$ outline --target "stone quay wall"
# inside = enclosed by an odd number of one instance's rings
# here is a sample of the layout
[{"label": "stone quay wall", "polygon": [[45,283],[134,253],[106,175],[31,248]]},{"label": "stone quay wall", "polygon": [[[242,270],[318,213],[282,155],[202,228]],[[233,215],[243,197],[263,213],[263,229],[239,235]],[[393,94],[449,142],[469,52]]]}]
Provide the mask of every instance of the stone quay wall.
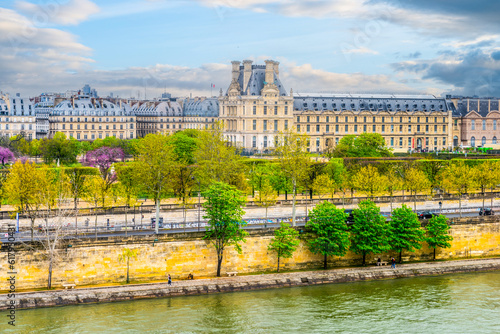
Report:
[{"label": "stone quay wall", "polygon": [[[312,285],[388,279],[473,272],[500,271],[500,257],[491,259],[478,259],[425,263],[418,263],[398,265],[396,270],[386,266],[363,268],[335,269],[331,270],[242,276],[193,280],[174,281],[171,287],[165,283],[146,284],[93,288],[18,293],[15,298],[17,309],[36,308],[120,301],[155,298],[221,293],[298,286],[307,286]],[[0,310],[7,310],[10,302],[6,294],[1,294],[0,299]]]},{"label": "stone quay wall", "polygon": [[[185,279],[190,273],[196,278],[215,277],[217,259],[215,250],[209,241],[203,239],[203,232],[181,234],[159,235],[157,242],[154,235],[123,238],[107,238],[80,240],[71,240],[72,247],[61,250],[53,267],[52,286],[59,289],[65,284],[74,284],[78,287],[89,285],[106,285],[124,282],[126,277],[126,262],[120,262],[119,257],[125,247],[137,250],[137,259],[130,258],[130,276],[132,283],[144,283],[165,280],[169,273],[174,280]],[[472,257],[500,256],[500,219],[493,217],[466,219],[452,225],[450,232],[454,239],[450,249],[437,249],[436,255],[437,259],[456,259]],[[276,270],[277,259],[274,253],[266,249],[273,236],[274,229],[250,230],[251,231],[242,247],[242,253],[238,254],[232,247],[226,249],[222,266],[222,274],[229,272],[237,272],[241,274],[255,274]],[[16,291],[43,288],[47,286],[48,268],[49,264],[44,250],[33,250],[22,248],[15,250],[16,284]],[[303,239],[292,259],[281,259],[281,268],[285,270],[312,270],[323,267],[323,256],[310,253]],[[349,252],[345,257],[329,257],[329,267],[343,267],[361,264],[361,256]],[[422,249],[415,252],[403,252],[403,261],[425,261],[432,260],[433,251],[424,243]],[[371,254],[367,256],[367,263],[374,263],[379,256],[385,261],[398,254],[389,252],[384,254]],[[8,253],[4,251],[0,253],[1,271],[7,279],[8,265]],[[9,280],[1,279],[0,292],[9,291]]]}]

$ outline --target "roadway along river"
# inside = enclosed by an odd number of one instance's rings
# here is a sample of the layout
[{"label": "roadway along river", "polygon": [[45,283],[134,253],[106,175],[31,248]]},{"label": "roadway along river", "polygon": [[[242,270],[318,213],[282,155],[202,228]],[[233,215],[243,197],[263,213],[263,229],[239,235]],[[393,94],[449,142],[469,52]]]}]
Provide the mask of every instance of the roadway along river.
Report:
[{"label": "roadway along river", "polygon": [[500,333],[500,272],[440,276],[302,287],[235,293],[134,301],[93,305],[87,305],[17,311],[16,329],[8,331],[5,316],[0,327],[1,333],[248,333],[472,333]]}]

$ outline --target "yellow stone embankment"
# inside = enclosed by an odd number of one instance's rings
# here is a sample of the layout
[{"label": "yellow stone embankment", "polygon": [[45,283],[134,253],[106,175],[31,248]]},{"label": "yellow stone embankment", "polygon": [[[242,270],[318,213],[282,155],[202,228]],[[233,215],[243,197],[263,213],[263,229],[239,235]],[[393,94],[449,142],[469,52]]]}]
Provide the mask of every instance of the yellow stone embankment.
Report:
[{"label": "yellow stone embankment", "polygon": [[[137,259],[130,259],[130,277],[133,282],[148,282],[166,279],[166,275],[170,274],[174,280],[185,279],[190,273],[197,277],[213,277],[216,273],[216,253],[210,242],[202,239],[204,233],[188,233],[175,235],[159,236],[158,241],[154,242],[155,236],[141,236],[122,238],[89,239],[72,242],[72,247],[61,251],[53,270],[53,287],[60,287],[66,283],[73,283],[77,286],[111,284],[125,281],[126,263],[119,261],[119,256],[124,248],[137,249]],[[459,223],[453,224],[450,232],[454,239],[450,249],[437,249],[437,259],[456,259],[461,258],[500,255],[500,220],[495,217],[487,217],[482,219],[464,219]],[[267,247],[273,235],[272,229],[258,231],[252,230],[243,245],[243,254],[237,254],[232,248],[228,248],[225,253],[222,272],[237,272],[241,274],[274,271],[276,266],[276,257],[273,252],[268,251]],[[43,250],[17,249],[15,255],[16,259],[16,290],[23,290],[47,287],[48,262]],[[322,268],[322,256],[311,254],[308,250],[305,242],[301,241],[300,247],[291,259],[281,259],[282,268],[286,270],[298,270]],[[355,254],[349,253],[344,257],[329,258],[329,267],[360,265],[361,257]],[[424,244],[422,249],[414,253],[403,252],[403,261],[424,261],[431,260],[433,251]],[[378,256],[385,262],[397,253],[367,255],[368,262],[373,263]],[[7,252],[1,252],[0,257],[2,272],[7,275],[8,263]],[[10,285],[6,279],[1,279],[0,291],[7,291]]]}]

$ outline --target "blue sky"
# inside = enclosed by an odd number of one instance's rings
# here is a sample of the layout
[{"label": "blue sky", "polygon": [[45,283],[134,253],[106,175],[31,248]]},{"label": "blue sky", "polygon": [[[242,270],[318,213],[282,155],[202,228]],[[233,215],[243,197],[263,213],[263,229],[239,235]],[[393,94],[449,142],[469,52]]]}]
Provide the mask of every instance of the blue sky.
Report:
[{"label": "blue sky", "polygon": [[0,91],[13,93],[18,92],[33,96],[47,91],[58,92],[80,88],[87,82],[105,96],[110,92],[126,97],[147,93],[148,97],[158,96],[165,90],[179,96],[210,95],[210,82],[225,90],[230,80],[230,61],[248,59],[261,63],[268,58],[280,61],[281,77],[285,87],[299,92],[406,93],[457,94],[487,96],[500,96],[500,24],[495,15],[500,12],[500,5],[498,1],[434,0],[294,0],[127,0],[123,1],[61,0],[37,1],[0,1]]}]

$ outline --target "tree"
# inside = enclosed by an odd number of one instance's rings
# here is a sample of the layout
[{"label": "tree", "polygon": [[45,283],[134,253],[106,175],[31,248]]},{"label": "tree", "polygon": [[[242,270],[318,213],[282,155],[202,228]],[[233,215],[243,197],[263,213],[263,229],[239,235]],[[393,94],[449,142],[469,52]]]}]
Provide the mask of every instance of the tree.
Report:
[{"label": "tree", "polygon": [[139,187],[138,188],[136,177],[135,175],[136,173],[135,169],[131,166],[122,164],[117,166],[116,169],[117,178],[119,182],[118,185],[118,189],[120,196],[124,199],[124,203],[126,207],[125,214],[126,235],[127,235],[128,225],[128,220],[127,213],[130,206],[135,204],[137,200]]},{"label": "tree", "polygon": [[240,189],[246,188],[243,175],[244,166],[241,161],[241,157],[237,153],[236,149],[224,140],[221,124],[216,123],[213,129],[209,129],[200,131],[197,150],[194,153],[194,158],[197,165],[197,178],[205,186],[215,182],[224,182],[235,186]]},{"label": "tree", "polygon": [[[62,256],[67,253],[67,248],[69,241],[67,223],[70,214],[70,210],[63,209],[68,206],[68,179],[63,169],[50,169],[42,167],[42,173],[48,182],[39,185],[36,195],[37,199],[36,202],[41,203],[36,213],[38,219],[42,221],[37,238],[38,243],[44,250],[49,264],[48,269],[48,278],[47,285],[48,289],[52,289],[52,281],[53,269]],[[66,253],[61,251],[66,248]]]},{"label": "tree", "polygon": [[351,246],[350,248],[354,253],[362,255],[362,261],[363,267],[366,263],[366,255],[370,253],[379,253],[384,252],[390,249],[389,241],[390,233],[389,225],[384,217],[380,213],[380,209],[370,200],[360,201],[357,209],[353,210],[354,223],[351,227]]},{"label": "tree", "polygon": [[4,184],[4,192],[9,202],[17,206],[17,212],[21,214],[26,213],[31,222],[31,239],[33,242],[34,234],[34,226],[38,211],[43,203],[42,199],[39,196],[39,189],[48,188],[49,186],[50,179],[47,168],[37,168],[34,163],[28,161],[22,162],[18,159],[14,164]]},{"label": "tree", "polygon": [[274,237],[269,244],[268,249],[275,252],[277,256],[277,272],[280,272],[280,258],[291,258],[296,250],[300,242],[298,238],[299,232],[292,228],[286,223],[281,223],[279,229],[275,230]]},{"label": "tree", "polygon": [[1,147],[0,148],[0,161],[2,165],[2,167],[5,167],[5,164],[10,161],[12,161],[15,159],[14,155],[10,149],[9,148]]},{"label": "tree", "polygon": [[233,246],[238,253],[241,253],[241,247],[240,242],[245,242],[245,237],[248,233],[241,228],[247,224],[242,219],[244,212],[242,208],[245,202],[241,192],[233,186],[220,182],[214,182],[203,195],[207,199],[203,204],[205,211],[204,219],[208,219],[208,224],[206,231],[205,239],[211,240],[217,252],[217,277],[220,277],[221,268],[225,247]]},{"label": "tree", "polygon": [[489,161],[486,161],[474,167],[473,171],[475,184],[481,189],[482,197],[483,197],[482,201],[482,205],[483,211],[485,206],[485,193],[486,189],[490,187],[492,188],[496,186],[497,182],[497,178],[496,176],[497,172],[493,163]]},{"label": "tree", "polygon": [[371,165],[366,165],[368,166],[363,167],[355,174],[353,178],[353,182],[354,188],[366,194],[371,198],[376,194],[378,194],[384,191],[386,187],[387,180],[385,176],[380,174],[377,169]]},{"label": "tree", "polygon": [[154,199],[156,207],[156,216],[155,233],[158,234],[159,228],[159,221],[160,201],[162,197],[171,185],[172,177],[175,171],[175,157],[169,137],[162,134],[149,134],[140,141],[139,150],[139,154],[137,164],[137,174],[139,181],[146,192]]},{"label": "tree", "polygon": [[387,171],[385,175],[386,177],[386,188],[390,198],[390,210],[392,215],[393,205],[393,201],[394,193],[404,187],[403,182],[401,178],[398,174],[394,166],[392,164]]},{"label": "tree", "polygon": [[101,176],[106,182],[110,184],[116,180],[115,176],[113,174],[110,169],[113,163],[120,161],[124,162],[124,153],[122,149],[118,147],[114,148],[104,146],[94,150],[86,152],[82,162],[85,165],[98,168],[100,172]]},{"label": "tree", "polygon": [[60,163],[67,164],[76,163],[76,158],[79,152],[78,147],[78,141],[74,140],[68,140],[64,134],[65,133],[57,132],[52,139],[43,139],[40,144],[40,150],[43,157],[45,163],[51,163],[54,161],[56,161],[58,165]]},{"label": "tree", "polygon": [[421,244],[424,240],[424,232],[421,227],[421,224],[416,214],[407,206],[403,204],[401,208],[397,208],[393,211],[390,222],[391,234],[391,248],[399,253],[399,263],[402,263],[402,251],[404,250],[412,252],[421,248]]},{"label": "tree", "polygon": [[462,161],[458,163],[451,163],[442,171],[440,175],[442,184],[449,189],[455,190],[459,198],[459,207],[460,217],[462,217],[461,202],[462,195],[466,193],[468,190],[474,186],[474,173],[472,169]]},{"label": "tree", "polygon": [[358,136],[352,135],[347,135],[343,137],[332,151],[332,157],[385,157],[392,156],[391,150],[387,148],[384,137],[377,133],[363,133]]},{"label": "tree", "polygon": [[259,191],[259,197],[255,202],[258,206],[266,208],[265,209],[265,216],[266,224],[267,226],[268,216],[268,208],[276,204],[277,195],[276,192],[271,185],[269,179],[264,179]]},{"label": "tree", "polygon": [[319,174],[315,179],[312,186],[313,191],[317,194],[321,200],[321,195],[330,192],[332,199],[336,188],[335,182],[326,174]]},{"label": "tree", "polygon": [[307,177],[311,162],[310,158],[306,151],[308,138],[289,129],[288,131],[280,133],[276,138],[276,153],[282,170],[286,177],[291,180],[293,193],[292,224],[294,227],[296,223],[296,196],[298,184],[302,182]]},{"label": "tree", "polygon": [[307,222],[307,226],[313,234],[313,238],[308,243],[310,251],[315,254],[322,254],[324,257],[324,269],[327,269],[327,256],[344,256],[349,249],[350,243],[348,227],[346,223],[346,220],[348,216],[343,209],[337,209],[334,204],[326,202],[322,202],[315,207],[312,211],[310,220]]},{"label": "tree", "polygon": [[437,259],[436,258],[436,248],[447,248],[451,247],[451,242],[453,238],[449,233],[450,228],[448,224],[448,219],[443,215],[438,215],[440,216],[435,216],[430,219],[426,226],[427,236],[425,240],[429,246],[429,247],[434,249],[433,256],[433,260]]},{"label": "tree", "polygon": [[431,192],[431,196],[433,193],[433,189],[439,186],[439,174],[442,169],[444,166],[444,162],[440,160],[426,160],[421,162],[420,167],[421,165],[421,170],[426,174],[427,178],[429,181],[429,185]]},{"label": "tree", "polygon": [[97,171],[95,168],[81,167],[73,167],[66,169],[65,174],[68,180],[69,184],[69,193],[73,200],[75,216],[75,234],[78,234],[78,205],[79,199],[83,197],[86,191],[85,184],[85,179],[90,175],[97,175]]},{"label": "tree", "polygon": [[96,176],[90,176],[85,179],[84,187],[86,190],[84,194],[84,199],[88,202],[90,202],[93,206],[95,218],[95,238],[97,241],[97,222],[98,210],[100,206],[104,210],[109,202],[110,196],[109,192],[110,188],[107,186],[105,181],[99,176],[95,175]]},{"label": "tree", "polygon": [[119,257],[119,262],[123,262],[126,261],[127,266],[127,270],[126,283],[128,284],[130,283],[129,276],[129,264],[130,258],[137,259],[138,250],[132,250],[128,248],[124,248],[122,252]]},{"label": "tree", "polygon": [[426,174],[422,171],[415,167],[412,167],[406,171],[405,176],[405,185],[406,189],[410,190],[411,194],[413,194],[414,198],[414,209],[416,212],[416,197],[418,192],[429,188],[430,184],[429,180],[427,178]]}]

